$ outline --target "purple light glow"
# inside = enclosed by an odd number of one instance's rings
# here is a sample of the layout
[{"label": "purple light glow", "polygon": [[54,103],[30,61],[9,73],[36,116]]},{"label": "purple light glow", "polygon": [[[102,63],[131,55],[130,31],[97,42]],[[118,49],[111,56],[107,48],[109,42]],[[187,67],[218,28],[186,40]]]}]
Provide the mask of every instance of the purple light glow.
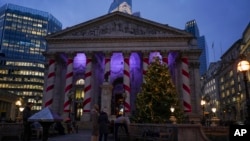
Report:
[{"label": "purple light glow", "polygon": [[137,54],[139,53],[131,53],[130,60],[130,70],[132,70],[134,68],[140,68],[141,64],[140,66],[141,60],[141,59],[139,55]]},{"label": "purple light glow", "polygon": [[162,56],[161,56],[160,52],[150,52],[149,59],[149,63],[153,62],[154,58],[155,57],[159,57],[160,59],[161,60],[162,60]]},{"label": "purple light glow", "polygon": [[77,53],[77,55],[75,56],[73,64],[74,68],[75,69],[80,70],[78,69],[84,70],[84,69],[86,65],[86,57],[84,53]]},{"label": "purple light glow", "polygon": [[177,56],[179,54],[175,52],[170,52],[168,56],[168,65],[170,66],[174,64]]}]

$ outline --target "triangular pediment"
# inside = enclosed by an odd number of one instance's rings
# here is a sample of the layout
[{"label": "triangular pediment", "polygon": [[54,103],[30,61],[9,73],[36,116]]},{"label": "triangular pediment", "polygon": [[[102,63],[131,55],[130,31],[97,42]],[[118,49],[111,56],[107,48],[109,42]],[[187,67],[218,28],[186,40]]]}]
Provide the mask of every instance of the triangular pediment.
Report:
[{"label": "triangular pediment", "polygon": [[89,38],[116,37],[120,37],[118,38],[125,37],[123,38],[130,37],[134,37],[132,38],[141,37],[191,37],[192,35],[182,30],[162,24],[158,23],[139,17],[120,12],[114,12],[100,17],[71,27],[47,36],[47,39],[60,39],[85,38]]}]

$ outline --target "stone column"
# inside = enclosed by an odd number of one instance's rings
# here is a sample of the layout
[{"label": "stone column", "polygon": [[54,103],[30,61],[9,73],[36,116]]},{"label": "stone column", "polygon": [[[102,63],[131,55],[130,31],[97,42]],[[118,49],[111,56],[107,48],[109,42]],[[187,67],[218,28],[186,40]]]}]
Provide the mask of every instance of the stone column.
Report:
[{"label": "stone column", "polygon": [[92,54],[88,52],[84,54],[86,55],[86,61],[85,78],[85,84],[84,91],[85,93],[83,101],[83,115],[82,120],[85,121],[90,121],[91,102],[92,98],[91,93],[92,83],[91,85],[92,71]]},{"label": "stone column", "polygon": [[[199,60],[199,56],[201,52],[200,49],[190,49],[190,50],[183,52],[182,56],[188,57],[188,73],[190,83],[189,86],[190,93],[189,94],[190,103],[189,103],[192,109],[191,112],[188,112],[185,114],[189,116],[189,120],[194,122],[195,123],[200,123],[200,117],[201,109],[200,100],[201,102],[200,95],[200,81],[199,64],[200,66]],[[184,74],[187,72],[183,71],[182,74]],[[184,58],[182,57],[182,61]]]},{"label": "stone column", "polygon": [[169,52],[166,51],[162,52],[162,61],[164,64],[164,65],[168,66],[168,53]]},{"label": "stone column", "polygon": [[110,64],[112,53],[110,52],[105,52],[105,63],[104,61],[105,65],[104,63],[105,68],[104,73],[104,78],[106,82],[109,82],[110,80]]},{"label": "stone column", "polygon": [[129,65],[130,59],[130,53],[126,52],[124,54],[123,52],[124,62],[124,73],[123,78],[124,92],[125,95],[124,96],[125,101],[124,99],[125,112],[128,113],[130,112],[130,91],[131,93],[130,86],[130,66],[129,68],[130,63]]},{"label": "stone column", "polygon": [[109,117],[110,117],[111,113],[111,106],[112,92],[113,86],[107,82],[103,82],[103,84],[101,86],[102,91],[101,92],[101,110],[105,109]]},{"label": "stone column", "polygon": [[66,82],[64,90],[65,93],[64,98],[64,112],[70,112],[70,105],[71,101],[70,97],[71,95],[70,91],[72,90],[73,84],[73,56],[74,55],[70,54],[69,53],[66,66],[67,68],[66,77],[65,75],[66,79]]},{"label": "stone column", "polygon": [[55,77],[55,64],[56,66],[55,56],[52,54],[46,55],[47,58],[46,58],[48,62],[46,63],[48,63],[47,67],[48,71],[47,69],[47,74],[45,75],[47,75],[45,79],[46,80],[45,84],[46,82],[45,88],[45,92],[43,96],[44,105],[42,106],[47,107],[51,107],[53,100],[54,89]]},{"label": "stone column", "polygon": [[181,73],[182,83],[182,87],[183,97],[183,101],[184,111],[187,112],[191,112],[192,109],[191,104],[191,98],[190,93],[191,95],[190,84],[189,68],[188,63],[188,57],[186,56],[182,56],[181,61],[181,66],[182,66],[181,70],[182,74]]},{"label": "stone column", "polygon": [[196,123],[200,123],[200,118],[201,108],[200,101],[201,103],[200,92],[200,82],[199,84],[200,79],[200,75],[199,66],[200,64],[197,60],[196,62],[190,61],[189,65],[190,67],[190,81],[194,83],[191,86],[192,93],[191,95],[191,99],[192,111],[193,112],[189,113],[189,117],[190,121],[194,121]]}]

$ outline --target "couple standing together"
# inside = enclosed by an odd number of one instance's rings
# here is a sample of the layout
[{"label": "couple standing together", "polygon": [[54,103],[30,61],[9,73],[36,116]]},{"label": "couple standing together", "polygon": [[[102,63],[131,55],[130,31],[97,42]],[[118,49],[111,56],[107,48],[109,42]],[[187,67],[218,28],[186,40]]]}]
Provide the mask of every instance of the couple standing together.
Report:
[{"label": "couple standing together", "polygon": [[92,131],[91,141],[97,141],[99,136],[99,141],[102,141],[103,136],[104,137],[104,141],[107,141],[107,139],[109,128],[109,121],[108,116],[104,108],[100,113],[99,110],[99,106],[96,104],[95,103],[94,107],[91,112],[91,116],[93,128]]}]

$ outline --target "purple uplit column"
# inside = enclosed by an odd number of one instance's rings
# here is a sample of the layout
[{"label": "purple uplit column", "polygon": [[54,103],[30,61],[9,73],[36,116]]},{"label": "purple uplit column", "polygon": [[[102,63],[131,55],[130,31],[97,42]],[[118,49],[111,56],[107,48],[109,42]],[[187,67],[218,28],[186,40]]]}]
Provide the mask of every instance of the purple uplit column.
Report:
[{"label": "purple uplit column", "polygon": [[191,112],[191,98],[190,93],[191,95],[190,84],[189,73],[188,62],[188,58],[184,56],[184,57],[181,58],[181,61],[182,65],[181,63],[182,69],[181,67],[182,71],[181,69],[182,73],[182,79],[183,85],[182,83],[183,99],[184,111],[187,112]]},{"label": "purple uplit column", "polygon": [[145,82],[145,76],[148,68],[149,62],[149,52],[145,51],[144,53],[143,51],[143,82]]},{"label": "purple uplit column", "polygon": [[71,102],[69,98],[70,92],[72,88],[73,84],[73,55],[71,54],[68,55],[67,66],[66,79],[66,83],[64,91],[65,92],[64,99],[64,112],[70,112],[70,104]]},{"label": "purple uplit column", "polygon": [[124,68],[123,83],[125,95],[125,104],[124,102],[125,108],[125,112],[130,112],[130,66],[129,68],[130,54],[128,52],[124,52],[126,53],[123,53],[124,59]]},{"label": "purple uplit column", "polygon": [[92,69],[92,54],[88,53],[84,54],[86,55],[86,62],[85,77],[85,86],[84,91],[85,93],[83,103],[83,114],[86,115],[86,113],[90,113],[91,107],[91,91],[92,85],[91,85]]},{"label": "purple uplit column", "polygon": [[104,77],[105,81],[109,82],[110,80],[110,62],[112,53],[110,52],[106,52],[105,55],[105,62],[104,66],[105,64],[105,68]]},{"label": "purple uplit column", "polygon": [[50,107],[52,105],[53,99],[54,84],[55,80],[55,66],[56,62],[55,61],[54,56],[49,56],[48,72],[47,76],[46,85],[46,91],[44,101],[45,99],[45,105],[43,106],[47,107]]}]

